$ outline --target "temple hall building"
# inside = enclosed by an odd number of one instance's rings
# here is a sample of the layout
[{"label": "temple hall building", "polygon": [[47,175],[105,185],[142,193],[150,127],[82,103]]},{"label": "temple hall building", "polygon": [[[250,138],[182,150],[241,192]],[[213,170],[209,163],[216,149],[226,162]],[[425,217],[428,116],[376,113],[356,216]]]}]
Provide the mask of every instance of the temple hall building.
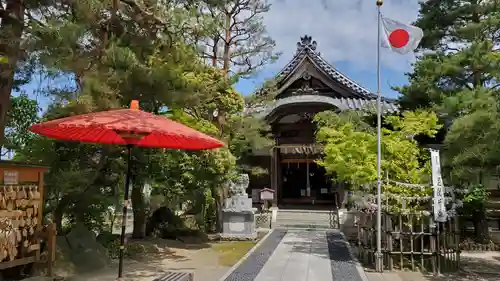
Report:
[{"label": "temple hall building", "polygon": [[[266,120],[271,127],[275,141],[273,146],[258,151],[254,151],[253,164],[266,169],[270,172],[266,176],[250,177],[249,193],[256,201],[258,197],[258,191],[264,188],[269,188],[275,190],[275,198],[273,205],[281,207],[292,206],[316,207],[325,206],[331,206],[336,195],[342,202],[344,195],[344,184],[332,182],[326,175],[324,168],[314,163],[321,154],[321,148],[315,142],[315,125],[312,121],[316,113],[328,110],[336,111],[364,109],[368,106],[375,106],[377,95],[363,87],[340,72],[323,58],[317,50],[317,42],[313,41],[311,37],[306,35],[297,44],[297,50],[291,61],[276,75],[277,91],[274,102],[260,108],[249,109],[254,114]],[[385,112],[393,112],[398,110],[395,101],[382,98],[382,106]]]}]

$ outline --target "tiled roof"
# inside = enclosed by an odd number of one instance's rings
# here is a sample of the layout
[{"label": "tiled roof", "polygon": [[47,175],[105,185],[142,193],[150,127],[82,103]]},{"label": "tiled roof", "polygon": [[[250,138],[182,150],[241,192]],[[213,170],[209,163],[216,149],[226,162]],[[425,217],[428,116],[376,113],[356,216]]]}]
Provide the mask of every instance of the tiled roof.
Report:
[{"label": "tiled roof", "polygon": [[[273,105],[263,106],[257,106],[253,108],[248,108],[246,111],[260,114],[264,112],[270,113],[281,105],[288,104],[292,101],[299,102],[319,102],[321,100],[327,103],[334,105],[340,109],[365,109],[368,107],[375,107],[377,95],[371,92],[343,74],[321,57],[320,53],[316,51],[317,42],[312,40],[311,36],[305,35],[297,44],[297,49],[296,53],[292,59],[276,76],[277,81],[285,79],[295,71],[306,57],[310,59],[315,64],[327,75],[333,80],[337,82],[351,90],[353,94],[352,98],[337,98],[321,96],[314,96],[314,101],[312,100],[312,96],[305,94],[302,99],[300,95],[276,100]],[[398,111],[398,107],[396,101],[388,98],[382,97],[382,106],[384,112],[393,112]],[[306,101],[306,99],[311,99],[310,101]]]},{"label": "tiled roof", "polygon": [[[376,110],[376,100],[372,99],[356,98],[336,98],[327,96],[309,95],[298,95],[279,99],[268,105],[248,111],[259,116],[264,117],[269,115],[280,107],[292,104],[298,104],[302,103],[307,104],[317,103],[330,104],[341,110]],[[393,103],[385,101],[382,101],[382,111],[385,113],[393,113],[398,111],[398,107]]]},{"label": "tiled roof", "polygon": [[340,72],[330,64],[324,60],[316,50],[316,41],[312,41],[310,36],[305,35],[304,37],[301,37],[301,42],[297,42],[297,52],[290,62],[279,72],[277,76],[278,80],[285,78],[297,68],[302,60],[307,56],[315,63],[331,78],[352,90],[361,97],[372,98],[376,98],[376,95],[373,94],[368,90],[346,76]]}]

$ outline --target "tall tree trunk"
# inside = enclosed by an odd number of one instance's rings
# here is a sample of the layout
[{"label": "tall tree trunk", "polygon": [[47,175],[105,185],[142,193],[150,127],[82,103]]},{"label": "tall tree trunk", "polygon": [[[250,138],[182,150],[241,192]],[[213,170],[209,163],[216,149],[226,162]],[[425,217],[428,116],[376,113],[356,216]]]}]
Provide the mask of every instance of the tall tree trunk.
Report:
[{"label": "tall tree trunk", "polygon": [[489,231],[486,214],[486,213],[484,209],[473,213],[472,216],[474,226],[475,238],[476,242],[481,243],[485,243],[489,237]]},{"label": "tall tree trunk", "polygon": [[231,34],[231,15],[230,13],[226,13],[225,18],[225,34],[223,60],[223,67],[224,77],[227,81],[229,77],[230,60]]},{"label": "tall tree trunk", "polygon": [[215,201],[215,217],[216,221],[215,226],[215,232],[218,233],[222,233],[223,229],[223,225],[222,218],[223,220],[222,214],[223,204],[221,203],[222,201],[220,197],[218,195]]},{"label": "tall tree trunk", "polygon": [[132,238],[141,239],[146,237],[146,225],[148,217],[148,207],[145,200],[145,197],[142,190],[144,183],[138,182],[134,182],[134,184],[131,193],[131,198],[133,210],[134,220]]},{"label": "tall tree trunk", "polygon": [[218,50],[219,35],[218,35],[214,37],[213,42],[214,42],[212,48],[212,66],[215,68],[217,68]]},{"label": "tall tree trunk", "polygon": [[64,215],[65,212],[71,201],[70,195],[66,195],[61,198],[58,203],[52,214],[53,218],[53,222],[55,223],[56,227],[57,233],[63,233],[63,227],[62,222]]},{"label": "tall tree trunk", "polygon": [[7,113],[10,106],[10,97],[13,84],[16,67],[19,58],[20,50],[20,45],[24,22],[24,0],[6,0],[6,5],[0,16],[1,20],[0,33],[0,55],[6,58],[8,62],[0,63],[0,147],[4,143],[5,137],[5,130]]}]

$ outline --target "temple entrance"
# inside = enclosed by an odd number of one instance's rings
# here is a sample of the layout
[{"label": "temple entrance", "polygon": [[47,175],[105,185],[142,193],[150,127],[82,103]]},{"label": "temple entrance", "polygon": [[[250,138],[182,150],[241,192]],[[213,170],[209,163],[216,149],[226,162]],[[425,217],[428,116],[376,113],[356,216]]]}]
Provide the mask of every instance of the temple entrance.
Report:
[{"label": "temple entrance", "polygon": [[280,204],[309,205],[327,205],[331,207],[334,200],[336,190],[336,186],[328,177],[324,168],[316,164],[313,159],[282,159],[280,166],[281,170],[280,191]]}]

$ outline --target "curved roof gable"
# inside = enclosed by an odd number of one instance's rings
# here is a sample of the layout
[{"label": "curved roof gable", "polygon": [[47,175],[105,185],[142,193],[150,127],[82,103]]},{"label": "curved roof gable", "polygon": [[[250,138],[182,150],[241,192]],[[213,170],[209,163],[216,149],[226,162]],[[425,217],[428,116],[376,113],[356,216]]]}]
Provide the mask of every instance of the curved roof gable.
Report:
[{"label": "curved roof gable", "polygon": [[[317,42],[312,40],[312,36],[304,35],[297,44],[297,49],[295,54],[291,61],[276,75],[276,81],[281,85],[278,94],[285,91],[294,82],[301,78],[304,78],[304,74],[310,78],[309,66],[304,64],[309,64],[313,66],[318,75],[323,77],[315,77],[323,82],[335,92],[340,89],[344,93],[338,92],[339,96],[318,95],[314,89],[310,88],[295,91],[289,96],[276,99],[272,104],[266,105],[258,105],[246,109],[246,112],[257,114],[264,117],[281,107],[290,104],[299,104],[320,103],[329,104],[342,110],[351,109],[361,109],[374,108],[376,104],[377,95],[371,92],[346,76],[326,61],[317,50]],[[382,108],[384,112],[395,112],[399,111],[396,101],[388,98],[382,97]],[[265,93],[259,89],[260,95]]]},{"label": "curved roof gable", "polygon": [[297,49],[296,53],[290,62],[278,73],[276,77],[278,81],[285,81],[300,65],[303,60],[307,57],[323,71],[327,76],[353,91],[354,93],[369,99],[375,99],[376,95],[349,78],[334,67],[321,57],[320,53],[316,51],[317,46],[317,42],[312,40],[311,36],[306,35],[300,38],[300,42],[297,42]]}]

